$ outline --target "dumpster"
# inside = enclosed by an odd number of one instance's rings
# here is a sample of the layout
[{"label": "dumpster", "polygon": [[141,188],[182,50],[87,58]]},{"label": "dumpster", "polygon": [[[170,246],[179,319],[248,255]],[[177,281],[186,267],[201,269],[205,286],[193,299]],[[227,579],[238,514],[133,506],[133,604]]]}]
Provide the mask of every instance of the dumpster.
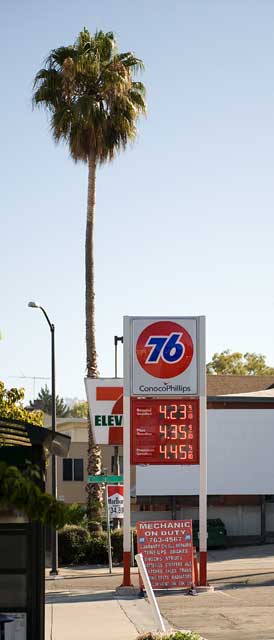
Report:
[{"label": "dumpster", "polygon": [[[218,519],[207,519],[207,525],[208,537],[207,544],[208,548],[221,547],[227,547],[227,532],[224,524],[221,519],[217,518]],[[193,545],[196,546],[197,550],[199,549],[199,520],[193,520]]]}]

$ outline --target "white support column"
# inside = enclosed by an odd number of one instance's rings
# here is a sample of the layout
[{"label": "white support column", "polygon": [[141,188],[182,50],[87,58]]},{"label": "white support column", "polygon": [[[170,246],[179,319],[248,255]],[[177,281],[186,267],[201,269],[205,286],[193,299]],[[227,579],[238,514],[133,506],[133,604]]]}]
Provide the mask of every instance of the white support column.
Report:
[{"label": "white support column", "polygon": [[207,406],[206,383],[206,367],[205,344],[205,317],[200,317],[198,322],[199,342],[200,347],[199,352],[199,364],[198,368],[199,382],[199,398],[200,420],[200,481],[199,504],[199,537],[200,559],[200,586],[207,586]]},{"label": "white support column", "polygon": [[131,348],[129,318],[124,316],[124,331],[123,335],[124,343],[124,388],[123,411],[124,416],[123,439],[124,483],[124,517],[123,540],[123,586],[126,587],[131,586],[130,568],[131,562],[131,539],[130,534],[131,516],[130,493],[130,408],[130,350]]}]

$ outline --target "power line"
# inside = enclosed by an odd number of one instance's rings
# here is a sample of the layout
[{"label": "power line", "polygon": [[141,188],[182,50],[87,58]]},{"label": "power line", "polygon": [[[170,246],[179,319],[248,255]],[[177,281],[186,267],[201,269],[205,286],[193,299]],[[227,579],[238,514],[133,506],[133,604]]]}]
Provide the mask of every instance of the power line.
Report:
[{"label": "power line", "polygon": [[19,376],[9,376],[9,378],[18,379],[25,379],[32,380],[33,382],[33,401],[35,398],[35,386],[36,380],[47,380],[51,379],[48,377],[32,376],[28,376],[23,375]]}]

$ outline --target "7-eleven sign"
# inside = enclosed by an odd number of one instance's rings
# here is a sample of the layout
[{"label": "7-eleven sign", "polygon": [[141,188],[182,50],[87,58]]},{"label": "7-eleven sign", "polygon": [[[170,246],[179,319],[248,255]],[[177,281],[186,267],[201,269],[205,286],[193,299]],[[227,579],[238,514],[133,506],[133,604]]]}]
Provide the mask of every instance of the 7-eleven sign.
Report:
[{"label": "7-eleven sign", "polygon": [[123,378],[86,378],[85,383],[90,416],[93,433],[96,444],[102,444],[123,445]]}]

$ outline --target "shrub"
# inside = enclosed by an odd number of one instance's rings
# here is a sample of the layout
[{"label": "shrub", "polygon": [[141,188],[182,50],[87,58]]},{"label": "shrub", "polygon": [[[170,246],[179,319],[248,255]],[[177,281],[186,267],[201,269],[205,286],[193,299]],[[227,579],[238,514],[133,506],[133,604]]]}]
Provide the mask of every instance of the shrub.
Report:
[{"label": "shrub", "polygon": [[162,640],[200,640],[201,637],[196,633],[194,633],[190,631],[177,631],[169,633],[163,636]]},{"label": "shrub", "polygon": [[67,525],[60,531],[58,536],[59,558],[60,564],[80,564],[85,562],[86,546],[89,539],[89,533],[85,528],[74,525]]},{"label": "shrub", "polygon": [[149,632],[138,636],[137,640],[202,640],[199,634],[188,631],[172,631],[167,633],[161,634],[163,633],[157,633]]},{"label": "shrub", "polygon": [[95,535],[96,534],[100,535],[102,532],[102,525],[100,521],[90,520],[87,521],[87,526],[90,533]]},{"label": "shrub", "polygon": [[[116,529],[111,532],[111,538],[112,552],[113,562],[116,563],[121,563],[123,560],[123,530],[121,529]],[[134,528],[133,530],[134,552],[134,556],[137,552],[137,541],[136,532]]]},{"label": "shrub", "polygon": [[102,564],[104,565],[108,563],[108,555],[107,540],[105,534],[99,535],[90,535],[88,540],[85,545],[85,561],[89,564]]},{"label": "shrub", "polygon": [[144,634],[143,634],[140,636],[138,636],[137,640],[157,640],[159,639],[159,635],[152,632],[148,632]]},{"label": "shrub", "polygon": [[67,505],[67,508],[68,520],[70,524],[81,526],[85,526],[86,520],[86,507],[78,503],[73,503],[69,505]]},{"label": "shrub", "polygon": [[119,529],[114,529],[111,533],[112,558],[114,563],[121,563],[123,559],[123,530]]}]

